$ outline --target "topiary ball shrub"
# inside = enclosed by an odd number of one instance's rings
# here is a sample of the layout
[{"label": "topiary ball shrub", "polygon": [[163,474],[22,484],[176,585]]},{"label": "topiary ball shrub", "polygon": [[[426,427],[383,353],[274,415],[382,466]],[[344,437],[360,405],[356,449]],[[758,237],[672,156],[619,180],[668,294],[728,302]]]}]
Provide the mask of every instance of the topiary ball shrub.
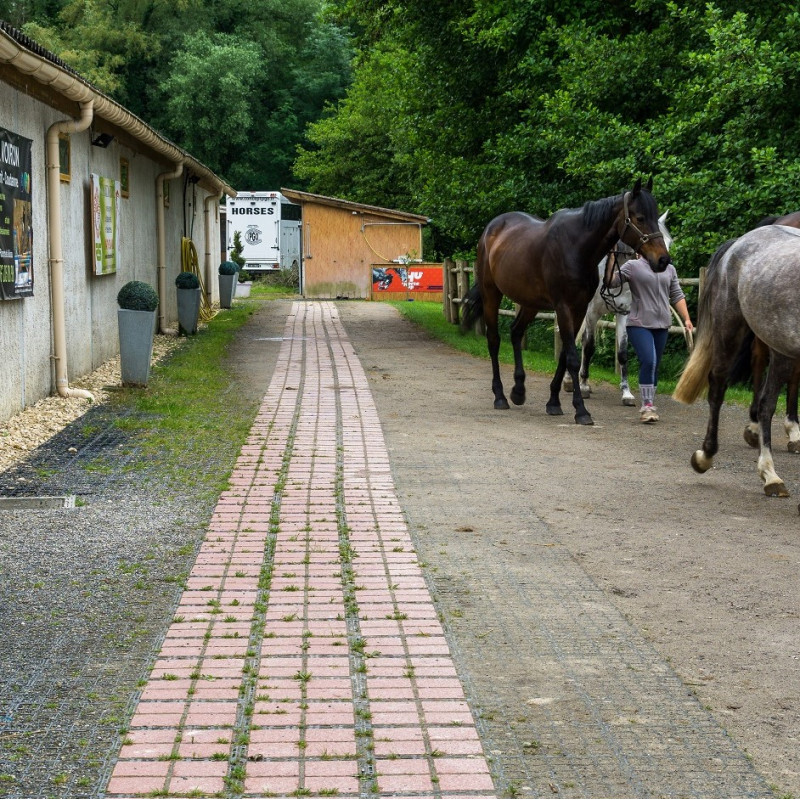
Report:
[{"label": "topiary ball shrub", "polygon": [[200,282],[198,277],[195,273],[188,271],[181,271],[175,279],[175,284],[178,289],[196,289],[200,287]]},{"label": "topiary ball shrub", "polygon": [[247,282],[252,280],[250,273],[245,270],[239,270],[238,281],[241,283]]},{"label": "topiary ball shrub", "polygon": [[219,269],[219,275],[231,275],[235,274],[239,270],[238,266],[235,262],[231,261],[225,261],[220,264]]},{"label": "topiary ball shrub", "polygon": [[130,281],[121,288],[117,296],[118,305],[123,309],[141,311],[155,311],[159,303],[158,295],[154,288],[145,282],[137,281]]}]

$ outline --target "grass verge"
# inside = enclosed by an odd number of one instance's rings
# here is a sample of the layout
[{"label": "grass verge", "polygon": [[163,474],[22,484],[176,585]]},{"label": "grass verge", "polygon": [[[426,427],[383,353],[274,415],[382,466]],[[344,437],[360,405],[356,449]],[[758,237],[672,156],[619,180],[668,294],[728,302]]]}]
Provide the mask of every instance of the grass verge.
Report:
[{"label": "grass verge", "polygon": [[246,393],[236,391],[235,377],[227,364],[228,349],[236,333],[249,319],[259,305],[258,301],[241,300],[229,310],[223,310],[194,336],[186,337],[168,357],[154,366],[146,389],[124,388],[114,394],[111,401],[119,412],[116,424],[130,434],[138,452],[127,468],[147,474],[156,466],[159,478],[174,485],[217,494],[226,487],[236,457],[254,420],[258,405],[258,400],[247,399]]}]

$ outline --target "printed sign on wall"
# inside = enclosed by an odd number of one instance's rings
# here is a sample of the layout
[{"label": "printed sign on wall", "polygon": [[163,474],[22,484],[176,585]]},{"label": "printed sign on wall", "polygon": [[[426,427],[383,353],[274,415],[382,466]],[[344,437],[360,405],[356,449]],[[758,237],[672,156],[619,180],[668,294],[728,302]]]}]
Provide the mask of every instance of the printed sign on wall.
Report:
[{"label": "printed sign on wall", "polygon": [[91,178],[92,226],[94,239],[93,254],[94,274],[99,275],[111,274],[117,271],[119,259],[119,221],[121,205],[121,187],[119,181],[92,173]]},{"label": "printed sign on wall", "polygon": [[0,295],[5,299],[14,299],[33,296],[33,272],[32,245],[33,239],[31,189],[32,157],[32,141],[0,127]]}]

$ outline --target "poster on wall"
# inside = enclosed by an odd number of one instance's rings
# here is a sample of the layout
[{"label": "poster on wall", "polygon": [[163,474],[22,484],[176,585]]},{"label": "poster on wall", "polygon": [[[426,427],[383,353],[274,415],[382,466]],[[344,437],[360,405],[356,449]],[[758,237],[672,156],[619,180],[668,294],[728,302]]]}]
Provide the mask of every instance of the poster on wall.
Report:
[{"label": "poster on wall", "polygon": [[372,284],[374,293],[385,292],[431,292],[442,291],[443,283],[442,266],[432,266],[400,265],[396,266],[372,265]]},{"label": "poster on wall", "polygon": [[121,204],[121,186],[119,181],[92,173],[91,181],[92,227],[94,240],[93,253],[94,274],[99,275],[113,274],[117,271],[119,259],[119,219]]},{"label": "poster on wall", "polygon": [[0,295],[4,299],[15,299],[33,296],[33,278],[34,274],[32,252],[33,241],[31,184],[32,162],[32,141],[0,127]]}]

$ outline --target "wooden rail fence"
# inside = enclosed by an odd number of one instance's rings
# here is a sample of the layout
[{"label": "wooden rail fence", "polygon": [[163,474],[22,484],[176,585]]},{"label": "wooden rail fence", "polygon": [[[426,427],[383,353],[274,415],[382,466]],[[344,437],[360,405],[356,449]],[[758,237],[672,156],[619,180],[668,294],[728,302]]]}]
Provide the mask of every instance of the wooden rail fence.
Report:
[{"label": "wooden rail fence", "polygon": [[[447,321],[453,324],[460,324],[460,306],[464,302],[472,281],[470,276],[474,274],[474,265],[464,260],[456,260],[445,258],[443,264],[443,312]],[[554,312],[543,312],[536,315],[536,321],[545,320],[554,322],[554,352],[557,359],[561,349],[561,341]],[[672,312],[677,324],[669,328],[670,334],[679,334],[686,340],[687,348],[691,351],[693,343],[692,335],[686,330],[673,308]],[[699,278],[679,278],[681,286],[698,286],[698,294],[702,293],[706,268],[702,268]],[[613,319],[601,318],[596,325],[600,328],[615,330],[616,325]],[[500,309],[500,315],[515,317],[517,312],[517,306],[513,309]],[[482,320],[475,326],[482,332]]]}]

